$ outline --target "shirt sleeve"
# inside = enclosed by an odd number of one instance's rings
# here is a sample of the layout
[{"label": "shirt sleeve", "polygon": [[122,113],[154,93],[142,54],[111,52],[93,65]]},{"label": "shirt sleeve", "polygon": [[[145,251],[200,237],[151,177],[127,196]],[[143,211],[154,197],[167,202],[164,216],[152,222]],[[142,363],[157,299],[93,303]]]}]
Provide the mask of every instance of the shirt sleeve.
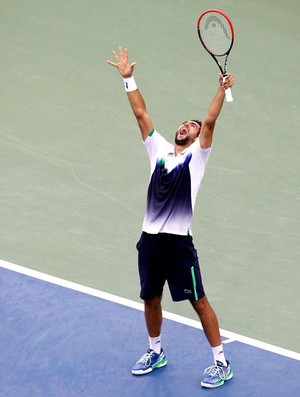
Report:
[{"label": "shirt sleeve", "polygon": [[193,154],[200,162],[203,168],[207,167],[206,166],[211,152],[212,146],[210,147],[205,149],[201,148],[200,143],[199,145],[199,140],[198,140],[193,143],[191,150]]},{"label": "shirt sleeve", "polygon": [[144,142],[143,142],[146,148],[150,161],[151,165],[151,169],[152,169],[156,166],[156,162],[158,157],[158,151],[160,150],[167,145],[169,145],[165,138],[161,135],[158,133],[156,129],[154,129],[148,136]]}]

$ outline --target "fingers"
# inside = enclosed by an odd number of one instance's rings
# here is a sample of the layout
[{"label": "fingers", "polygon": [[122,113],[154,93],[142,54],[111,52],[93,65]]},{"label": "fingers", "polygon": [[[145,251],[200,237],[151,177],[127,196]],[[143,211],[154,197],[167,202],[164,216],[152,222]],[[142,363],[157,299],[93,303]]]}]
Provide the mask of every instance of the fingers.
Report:
[{"label": "fingers", "polygon": [[128,58],[128,52],[127,48],[124,49],[124,53],[122,47],[119,47],[118,50],[119,50],[120,58],[124,60],[127,60]]},{"label": "fingers", "polygon": [[108,60],[107,59],[107,63],[112,66],[117,67],[118,67],[118,64],[110,61]]},{"label": "fingers", "polygon": [[128,61],[128,50],[126,47],[124,50],[124,55],[123,53],[124,59],[127,63]]},{"label": "fingers", "polygon": [[126,47],[124,50],[124,54],[122,47],[118,47],[119,55],[113,49],[112,53],[114,57],[117,62],[115,63],[116,62],[107,61],[107,63],[115,67],[118,67],[120,63],[124,63],[124,60],[127,64],[128,60],[128,51]]},{"label": "fingers", "polygon": [[119,73],[124,77],[122,78],[130,77],[132,76],[134,69],[136,65],[136,62],[129,63],[128,60],[128,52],[127,48],[118,47],[118,52],[117,52],[113,50],[112,53],[115,59],[115,62],[108,60],[107,63],[112,66],[118,69]]},{"label": "fingers", "polygon": [[117,55],[115,51],[112,51],[113,54],[115,58],[118,62],[121,60],[125,60],[125,62],[128,58],[128,52],[127,48],[124,49],[124,53],[122,47],[118,47],[119,55]]},{"label": "fingers", "polygon": [[220,72],[219,77],[220,85],[221,85],[224,90],[225,90],[232,87],[234,83],[234,80],[231,74],[229,73],[225,76],[223,76]]},{"label": "fingers", "polygon": [[117,61],[119,62],[119,57],[115,51],[113,49],[112,53]]},{"label": "fingers", "polygon": [[118,54],[117,52],[113,50],[112,53],[116,61],[117,62],[113,62],[109,60],[106,62],[110,65],[115,67],[124,69],[124,68],[128,69],[129,68],[133,70],[136,64],[136,62],[130,63],[128,61],[128,49],[126,48],[123,49],[122,47],[118,47]]},{"label": "fingers", "polygon": [[234,80],[231,74],[229,73],[228,73],[225,79],[224,83],[225,89],[232,87],[234,83]]},{"label": "fingers", "polygon": [[112,66],[118,68],[120,64],[120,59],[121,61],[123,54],[122,56],[123,52],[122,54],[122,49],[123,48],[119,47],[119,56],[113,49],[112,53],[114,57],[117,62],[116,63],[111,61],[107,60],[107,63]]}]

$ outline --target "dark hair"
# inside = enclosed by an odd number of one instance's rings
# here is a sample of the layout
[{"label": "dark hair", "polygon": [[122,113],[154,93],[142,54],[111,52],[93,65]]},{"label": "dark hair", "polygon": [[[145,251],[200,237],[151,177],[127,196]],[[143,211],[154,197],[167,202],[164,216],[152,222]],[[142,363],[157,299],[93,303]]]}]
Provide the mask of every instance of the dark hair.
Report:
[{"label": "dark hair", "polygon": [[[192,121],[198,124],[200,127],[200,129],[202,125],[202,121],[201,121],[197,119],[193,119],[189,121]],[[185,121],[181,124],[183,124],[187,123],[187,121]]]},{"label": "dark hair", "polygon": [[192,119],[194,120],[190,120],[198,124],[200,127],[201,129],[202,123],[203,122],[197,119]]}]

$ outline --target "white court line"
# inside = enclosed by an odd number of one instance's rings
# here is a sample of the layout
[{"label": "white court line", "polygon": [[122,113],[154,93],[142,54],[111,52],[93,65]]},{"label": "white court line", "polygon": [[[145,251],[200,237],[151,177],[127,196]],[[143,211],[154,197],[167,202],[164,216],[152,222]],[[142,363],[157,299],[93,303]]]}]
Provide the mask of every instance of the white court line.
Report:
[{"label": "white court line", "polygon": [[[140,303],[124,298],[88,287],[75,283],[53,276],[37,271],[18,265],[2,260],[0,260],[0,266],[7,269],[44,281],[67,288],[100,298],[135,309],[142,311],[144,310],[144,305]],[[228,331],[220,329],[221,335],[223,337],[228,338],[227,343],[230,343],[236,341],[249,345],[300,361],[300,354],[286,349],[253,339]],[[163,317],[170,320],[199,329],[202,329],[201,322],[165,311],[163,311]]]}]

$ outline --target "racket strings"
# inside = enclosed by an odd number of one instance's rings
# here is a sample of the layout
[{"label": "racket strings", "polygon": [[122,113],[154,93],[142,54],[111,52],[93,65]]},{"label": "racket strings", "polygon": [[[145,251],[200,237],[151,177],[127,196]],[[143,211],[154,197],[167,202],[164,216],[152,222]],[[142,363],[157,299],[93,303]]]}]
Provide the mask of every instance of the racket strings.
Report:
[{"label": "racket strings", "polygon": [[213,13],[208,13],[202,17],[199,27],[199,34],[207,50],[217,56],[221,56],[226,54],[229,50],[231,46],[232,42],[232,32],[229,24],[226,18],[219,14]]}]

